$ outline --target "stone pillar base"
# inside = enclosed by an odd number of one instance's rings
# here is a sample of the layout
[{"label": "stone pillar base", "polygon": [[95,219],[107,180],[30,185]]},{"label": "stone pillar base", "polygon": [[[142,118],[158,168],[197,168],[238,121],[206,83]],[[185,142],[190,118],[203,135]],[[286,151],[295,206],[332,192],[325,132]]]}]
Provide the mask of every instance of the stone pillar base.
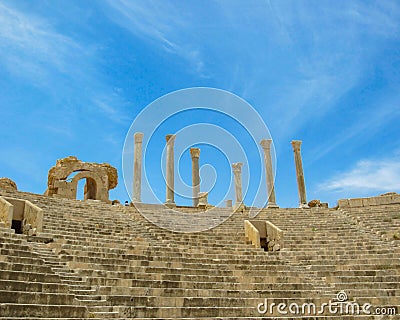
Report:
[{"label": "stone pillar base", "polygon": [[175,208],[176,207],[176,203],[174,202],[168,202],[164,203],[165,206],[169,208]]},{"label": "stone pillar base", "polygon": [[309,204],[304,203],[302,204],[301,205],[300,203],[299,208],[306,209],[311,208],[307,205]]},{"label": "stone pillar base", "polygon": [[206,208],[208,205],[208,192],[200,192],[198,196],[199,196],[197,207]]},{"label": "stone pillar base", "polygon": [[243,213],[245,210],[245,205],[242,203],[238,204],[237,203],[234,207],[234,211],[233,209],[234,212],[239,212]]},{"label": "stone pillar base", "polygon": [[276,209],[280,207],[276,204],[267,204],[266,208],[270,209],[271,208],[272,209]]}]

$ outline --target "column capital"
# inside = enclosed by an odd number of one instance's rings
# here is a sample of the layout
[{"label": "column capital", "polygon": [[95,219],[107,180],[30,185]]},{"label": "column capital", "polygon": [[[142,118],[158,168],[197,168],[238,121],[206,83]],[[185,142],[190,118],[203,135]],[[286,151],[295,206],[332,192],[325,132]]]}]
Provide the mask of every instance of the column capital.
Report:
[{"label": "column capital", "polygon": [[232,168],[235,174],[236,173],[241,173],[241,171],[243,163],[239,162],[240,163],[234,163],[232,164]]},{"label": "column capital", "polygon": [[192,158],[199,158],[200,156],[200,149],[198,148],[190,148],[190,154]]},{"label": "column capital", "polygon": [[270,149],[271,147],[272,139],[264,139],[260,141],[260,145],[261,145],[263,149]]},{"label": "column capital", "polygon": [[143,139],[144,134],[141,132],[136,132],[134,135],[134,142],[141,143]]},{"label": "column capital", "polygon": [[292,140],[291,143],[294,151],[300,151],[301,146],[302,142],[301,140]]},{"label": "column capital", "polygon": [[176,136],[175,134],[170,134],[166,135],[166,142],[169,144],[173,144],[175,140]]}]

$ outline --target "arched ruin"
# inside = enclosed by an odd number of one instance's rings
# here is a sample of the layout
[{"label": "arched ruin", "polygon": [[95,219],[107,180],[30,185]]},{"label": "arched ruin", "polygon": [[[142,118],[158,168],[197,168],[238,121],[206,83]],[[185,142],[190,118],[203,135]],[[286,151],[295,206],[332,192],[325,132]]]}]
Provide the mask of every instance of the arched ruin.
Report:
[{"label": "arched ruin", "polygon": [[[72,155],[66,158],[57,160],[56,165],[49,170],[48,177],[48,187],[44,195],[53,196],[57,196],[70,199],[76,199],[78,181],[82,179],[86,179],[84,194],[84,200],[91,199],[109,202],[109,190],[115,188],[118,182],[117,169],[106,163],[102,164],[83,162]],[[77,173],[72,179],[68,179],[71,174]]]}]

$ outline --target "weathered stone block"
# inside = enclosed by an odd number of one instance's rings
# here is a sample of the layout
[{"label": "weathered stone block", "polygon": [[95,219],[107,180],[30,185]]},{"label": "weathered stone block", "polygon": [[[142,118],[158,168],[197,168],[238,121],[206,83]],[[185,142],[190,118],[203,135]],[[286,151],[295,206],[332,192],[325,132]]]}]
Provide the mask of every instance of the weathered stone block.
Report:
[{"label": "weathered stone block", "polygon": [[10,228],[12,223],[14,206],[3,198],[4,197],[0,197],[0,221],[5,224],[4,225],[6,228]]},{"label": "weathered stone block", "polygon": [[7,228],[11,227],[12,220],[22,221],[22,231],[24,230],[24,226],[26,226],[26,234],[36,234],[36,232],[41,232],[43,228],[43,213],[42,209],[31,203],[30,201],[8,197],[0,197],[0,221],[4,222]]},{"label": "weathered stone block", "polygon": [[376,200],[379,205],[384,205],[391,204],[392,202],[391,196],[378,196],[380,197],[376,197]]},{"label": "weathered stone block", "polygon": [[339,201],[338,199],[338,204],[339,208],[347,208],[351,205],[349,205],[349,200],[347,199],[340,199]]},{"label": "weathered stone block", "polygon": [[352,198],[354,199],[349,199],[349,206],[352,207],[362,207],[363,205],[363,199],[361,198]]},{"label": "weathered stone block", "polygon": [[362,198],[362,206],[370,206],[371,204],[370,198]]},{"label": "weathered stone block", "polygon": [[0,190],[11,191],[17,191],[17,187],[16,183],[12,180],[8,178],[0,178]]},{"label": "weathered stone block", "polygon": [[370,206],[374,206],[377,205],[376,198],[377,197],[373,197],[369,198],[369,202],[368,200]]},{"label": "weathered stone block", "polygon": [[392,203],[400,203],[400,194],[396,194],[392,196]]}]

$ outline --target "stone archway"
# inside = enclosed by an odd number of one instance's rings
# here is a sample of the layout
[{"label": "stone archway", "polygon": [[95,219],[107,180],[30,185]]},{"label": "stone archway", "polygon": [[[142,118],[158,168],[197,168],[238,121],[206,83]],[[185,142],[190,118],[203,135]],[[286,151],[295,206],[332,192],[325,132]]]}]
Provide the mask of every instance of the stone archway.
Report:
[{"label": "stone archway", "polygon": [[[99,176],[94,172],[86,171],[82,171],[75,175],[70,183],[71,187],[74,191],[74,197],[75,199],[78,187],[78,182],[83,179],[86,179],[84,190],[84,200],[92,199],[95,200],[103,200],[103,194],[107,193],[108,195],[108,190],[102,190],[102,182]],[[108,196],[107,199],[108,201]]]},{"label": "stone archway", "polygon": [[[78,181],[82,179],[86,179],[85,190],[85,199],[101,200],[102,201],[109,202],[109,190],[115,188],[118,182],[118,177],[117,170],[109,164],[102,164],[82,162],[75,157],[71,156],[66,158],[57,160],[56,165],[49,170],[48,177],[48,187],[44,195],[53,196],[57,196],[70,199],[76,199]],[[78,172],[71,181],[68,181],[68,177],[74,172]]]}]

